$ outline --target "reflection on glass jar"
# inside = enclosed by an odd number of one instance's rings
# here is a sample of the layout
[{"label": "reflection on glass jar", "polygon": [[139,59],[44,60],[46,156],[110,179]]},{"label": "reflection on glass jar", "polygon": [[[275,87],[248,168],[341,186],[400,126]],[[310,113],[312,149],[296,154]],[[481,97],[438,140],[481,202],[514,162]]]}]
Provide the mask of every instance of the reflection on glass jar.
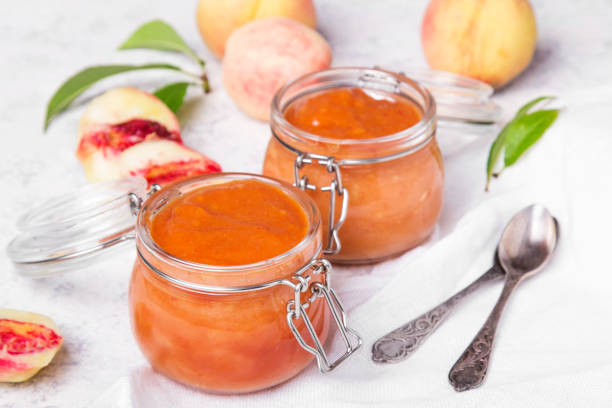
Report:
[{"label": "reflection on glass jar", "polygon": [[[336,322],[342,336],[348,335],[346,358],[359,346],[359,338],[344,325],[343,313],[327,278],[330,263],[319,258],[322,243],[319,211],[308,196],[292,186],[263,177],[243,174],[214,174],[184,181],[163,189],[146,201],[139,214],[136,229],[138,257],[133,270],[130,289],[130,311],[133,330],[140,348],[156,370],[179,382],[214,392],[229,393],[249,392],[272,386],[291,378],[307,366],[315,355],[322,372],[335,367],[340,361],[330,362],[320,347],[327,337],[331,322]],[[250,234],[253,239],[234,239],[242,233]],[[222,228],[225,241],[215,241]],[[207,229],[199,228],[204,221]]]},{"label": "reflection on glass jar", "polygon": [[401,75],[377,69],[355,68],[338,68],[307,75],[288,84],[278,91],[273,102],[271,122],[272,134],[263,166],[265,175],[296,184],[307,191],[320,209],[326,226],[325,249],[333,261],[343,263],[364,263],[378,261],[401,253],[421,243],[431,235],[441,211],[444,179],[442,158],[436,141],[435,102],[428,91],[415,82]]}]

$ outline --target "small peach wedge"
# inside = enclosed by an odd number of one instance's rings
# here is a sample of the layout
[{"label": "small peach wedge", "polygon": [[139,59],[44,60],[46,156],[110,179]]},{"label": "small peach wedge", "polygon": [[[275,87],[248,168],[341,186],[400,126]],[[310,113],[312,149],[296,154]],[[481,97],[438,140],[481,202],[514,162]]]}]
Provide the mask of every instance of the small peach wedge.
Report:
[{"label": "small peach wedge", "polygon": [[124,151],[119,158],[119,170],[121,177],[132,176],[142,176],[151,184],[157,184],[164,185],[180,179],[201,174],[212,173],[221,171],[219,164],[203,155],[181,144],[167,140],[154,140],[132,146]]},{"label": "small peach wedge", "polygon": [[23,382],[35,375],[38,371],[49,364],[61,347],[63,340],[55,323],[49,318],[39,314],[8,309],[0,309],[0,382]]}]

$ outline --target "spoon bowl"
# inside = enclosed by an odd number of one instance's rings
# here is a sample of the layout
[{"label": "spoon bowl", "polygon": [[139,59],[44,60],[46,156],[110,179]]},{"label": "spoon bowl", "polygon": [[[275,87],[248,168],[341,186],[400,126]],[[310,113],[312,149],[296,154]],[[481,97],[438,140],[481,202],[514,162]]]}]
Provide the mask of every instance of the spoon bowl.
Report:
[{"label": "spoon bowl", "polygon": [[517,213],[504,231],[498,249],[499,260],[506,273],[518,276],[526,276],[534,274],[541,270],[550,259],[558,241],[558,225],[555,219],[546,208],[538,204],[534,204]]}]

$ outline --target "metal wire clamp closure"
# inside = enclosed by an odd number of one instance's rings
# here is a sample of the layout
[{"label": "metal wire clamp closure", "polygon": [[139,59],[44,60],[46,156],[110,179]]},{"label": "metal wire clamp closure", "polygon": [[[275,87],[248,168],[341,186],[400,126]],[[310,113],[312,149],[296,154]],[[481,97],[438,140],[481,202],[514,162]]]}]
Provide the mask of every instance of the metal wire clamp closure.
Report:
[{"label": "metal wire clamp closure", "polygon": [[[328,173],[332,173],[335,176],[330,185],[321,187],[319,191],[330,192],[328,227],[328,242],[326,248],[322,249],[325,255],[333,255],[338,253],[341,249],[341,242],[338,235],[338,232],[346,219],[348,206],[349,196],[348,190],[343,186],[339,164],[331,157],[306,153],[299,153],[294,162],[294,176],[295,180],[294,185],[303,190],[308,190],[317,191],[317,186],[310,184],[307,176],[301,176],[300,171],[305,165],[314,164],[324,165]],[[338,220],[335,219],[335,209],[336,195],[342,199],[342,203]]]},{"label": "metal wire clamp closure", "polygon": [[[352,329],[347,327],[345,311],[338,297],[330,286],[330,278],[331,264],[326,259],[314,259],[293,274],[291,278],[267,282],[255,285],[239,287],[222,287],[199,284],[183,281],[166,274],[147,261],[139,249],[137,249],[140,260],[151,270],[164,279],[177,286],[190,290],[201,292],[231,294],[257,291],[276,286],[283,285],[291,287],[294,292],[294,297],[288,301],[286,318],[289,327],[301,347],[315,356],[321,373],[326,373],[331,371],[356,351],[362,344],[361,337]],[[334,360],[330,360],[306,311],[313,302],[320,297],[324,298],[343,341],[345,345],[345,352]],[[295,322],[302,319],[314,346],[308,344],[297,328]],[[313,275],[324,275],[324,283],[318,282],[310,282]],[[303,303],[300,296],[305,293],[311,294]]]},{"label": "metal wire clamp closure", "polygon": [[[331,268],[329,261],[322,259],[311,261],[309,266],[314,274],[325,274],[325,283],[315,282],[307,286],[300,280],[295,288],[295,299],[288,302],[287,309],[287,323],[301,347],[315,356],[321,373],[326,373],[333,370],[357,350],[362,344],[361,337],[352,329],[347,326],[345,312],[339,299],[329,284],[329,272]],[[318,297],[323,297],[328,306],[345,346],[344,353],[331,362],[328,357],[306,312],[311,303]],[[302,318],[315,347],[307,343],[295,325],[295,321]],[[300,293],[309,287],[311,295],[305,302],[300,302]]]},{"label": "metal wire clamp closure", "polygon": [[[144,201],[141,197],[131,192],[127,195],[130,207],[130,210],[133,216],[137,216],[141,208]],[[147,198],[156,192],[160,191],[162,189],[161,185],[157,184],[152,184],[147,194]]]}]

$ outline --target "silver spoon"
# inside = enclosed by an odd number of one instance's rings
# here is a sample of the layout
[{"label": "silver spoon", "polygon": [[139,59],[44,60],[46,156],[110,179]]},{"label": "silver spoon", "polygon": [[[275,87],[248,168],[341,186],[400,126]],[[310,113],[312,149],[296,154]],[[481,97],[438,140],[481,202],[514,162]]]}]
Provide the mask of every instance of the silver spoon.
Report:
[{"label": "silver spoon", "polygon": [[[377,363],[396,363],[402,361],[412,355],[439,326],[456,306],[462,300],[485,284],[494,281],[503,277],[505,273],[499,262],[496,250],[493,265],[490,269],[469,285],[439,305],[420,316],[380,338],[372,345],[372,360]],[[501,237],[506,236],[512,225],[519,222],[521,211],[510,220]]]},{"label": "silver spoon", "polygon": [[459,302],[485,284],[498,279],[504,276],[504,272],[499,263],[496,255],[494,261],[494,265],[486,272],[462,290],[434,308],[400,327],[390,332],[377,340],[372,347],[372,360],[377,363],[396,363],[404,360],[413,354],[424,342],[441,324]]},{"label": "silver spoon", "polygon": [[505,230],[498,248],[498,256],[500,264],[506,272],[504,288],[497,302],[485,323],[476,336],[449,372],[449,380],[456,391],[464,391],[480,386],[484,380],[487,372],[496,329],[503,310],[509,297],[517,286],[519,282],[541,270],[550,259],[556,247],[559,235],[559,226],[556,220],[545,207],[536,204],[526,208],[517,214]]}]

